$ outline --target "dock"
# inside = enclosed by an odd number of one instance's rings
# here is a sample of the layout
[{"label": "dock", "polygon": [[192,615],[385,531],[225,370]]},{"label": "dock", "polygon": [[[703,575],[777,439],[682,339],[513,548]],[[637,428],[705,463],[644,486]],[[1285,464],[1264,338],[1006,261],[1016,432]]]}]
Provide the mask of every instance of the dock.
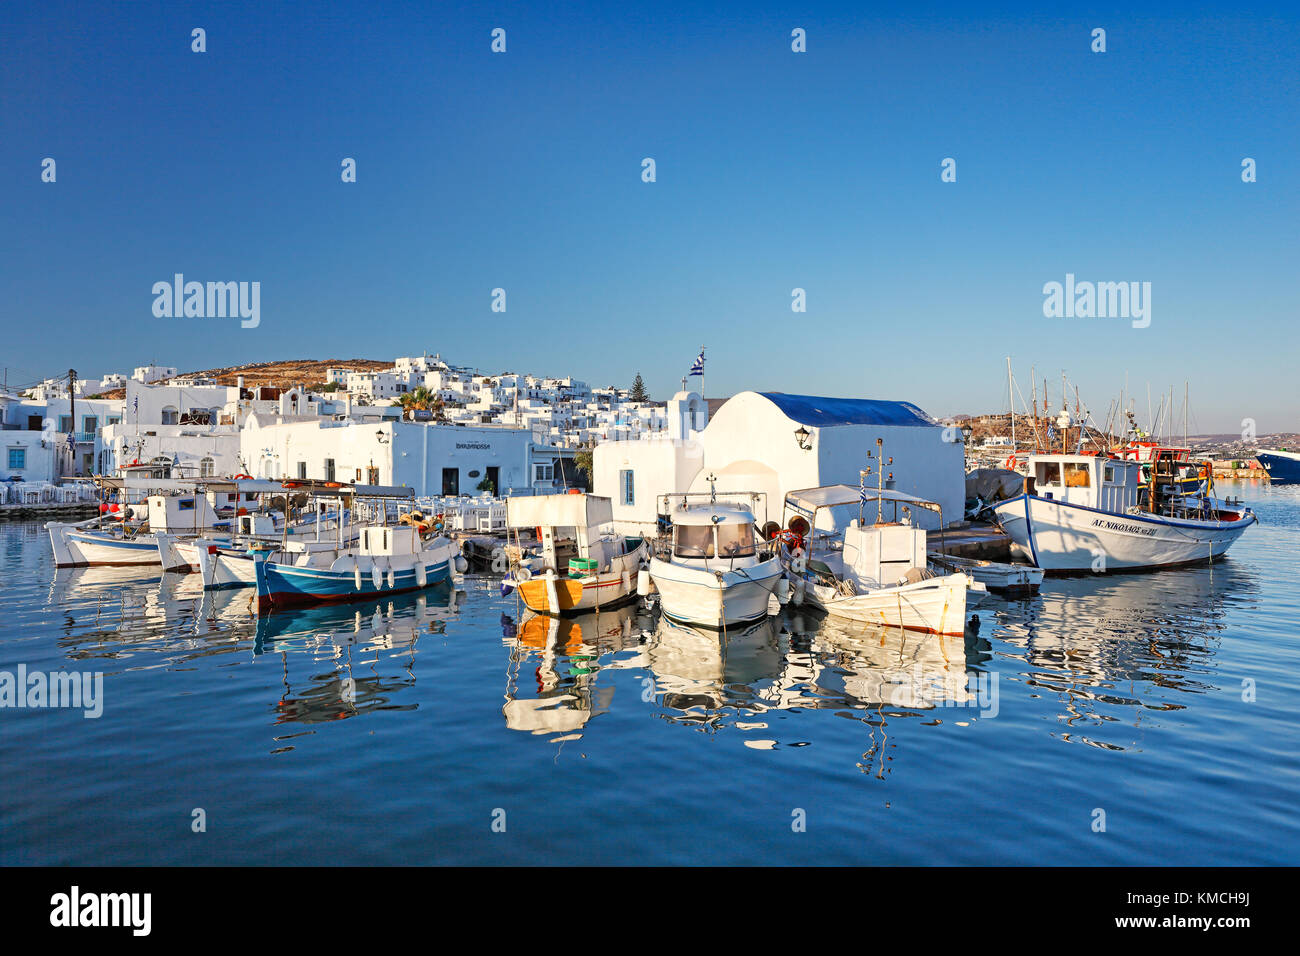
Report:
[{"label": "dock", "polygon": [[57,520],[70,519],[74,520],[94,517],[98,512],[98,503],[94,501],[85,501],[70,503],[53,502],[12,504],[0,504],[0,520]]}]

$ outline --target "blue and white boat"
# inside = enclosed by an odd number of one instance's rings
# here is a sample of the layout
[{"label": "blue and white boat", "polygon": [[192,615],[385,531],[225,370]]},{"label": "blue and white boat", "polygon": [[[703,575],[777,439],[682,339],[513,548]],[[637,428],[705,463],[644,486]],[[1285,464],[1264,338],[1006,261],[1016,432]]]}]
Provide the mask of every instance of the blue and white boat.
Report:
[{"label": "blue and white boat", "polygon": [[267,558],[256,560],[254,566],[258,610],[379,597],[419,590],[449,580],[453,572],[464,573],[465,560],[454,542],[442,535],[424,541],[417,527],[410,525],[361,527],[357,546],[315,553],[295,564]]},{"label": "blue and white boat", "polygon": [[1257,452],[1256,457],[1262,468],[1268,473],[1272,483],[1300,483],[1300,453],[1281,449],[1264,449]]},{"label": "blue and white boat", "polygon": [[1222,556],[1247,528],[1258,520],[1252,511],[1237,501],[1216,499],[1204,494],[1181,494],[1172,471],[1155,473],[1147,484],[1142,482],[1140,462],[1087,455],[1031,455],[1024,493],[993,506],[1000,525],[1033,563],[1048,572],[1107,572],[1151,569],[1211,561]]}]

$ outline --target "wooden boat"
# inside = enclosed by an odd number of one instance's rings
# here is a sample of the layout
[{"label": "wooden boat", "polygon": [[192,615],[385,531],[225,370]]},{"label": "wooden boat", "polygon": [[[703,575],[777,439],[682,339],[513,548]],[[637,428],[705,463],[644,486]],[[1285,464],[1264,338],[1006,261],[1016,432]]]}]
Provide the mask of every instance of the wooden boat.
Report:
[{"label": "wooden boat", "polygon": [[463,572],[458,547],[449,539],[440,536],[424,542],[416,528],[408,525],[361,527],[357,546],[323,552],[310,562],[293,564],[268,558],[253,562],[259,610],[287,606],[356,600],[419,590],[448,580],[454,567]]},{"label": "wooden boat", "polygon": [[[911,509],[934,510],[942,523],[942,509],[937,503],[890,489],[869,490],[842,484],[792,491],[785,498],[785,512],[796,516],[790,522],[808,537],[782,543],[781,555],[792,583],[792,603],[808,603],[832,615],[857,621],[939,634],[964,634],[967,610],[986,597],[987,588],[967,573],[933,574],[927,567],[927,531],[911,524]],[[820,511],[855,504],[859,505],[859,516],[838,532],[830,529],[817,532]],[[884,521],[881,508],[886,501],[903,510],[903,520]],[[864,521],[864,506],[873,500],[878,506],[877,520],[870,525]]]},{"label": "wooden boat", "polygon": [[1141,462],[1086,455],[1032,455],[1031,477],[1026,480],[1026,492],[993,507],[1000,525],[1037,566],[1048,572],[1107,572],[1150,569],[1187,564],[1221,557],[1249,526],[1258,520],[1250,509],[1235,501],[1215,499],[1206,494],[1180,495],[1172,468],[1162,471],[1159,457],[1147,482],[1141,481]]},{"label": "wooden boat", "polygon": [[[516,547],[512,550],[511,567],[503,584],[503,591],[516,590],[527,607],[538,614],[565,615],[613,607],[636,599],[638,573],[650,555],[645,538],[624,536],[600,530],[612,521],[611,499],[587,494],[568,494],[507,498],[507,528],[516,532]],[[541,534],[535,554],[527,555],[518,538],[519,529],[534,528]]]}]

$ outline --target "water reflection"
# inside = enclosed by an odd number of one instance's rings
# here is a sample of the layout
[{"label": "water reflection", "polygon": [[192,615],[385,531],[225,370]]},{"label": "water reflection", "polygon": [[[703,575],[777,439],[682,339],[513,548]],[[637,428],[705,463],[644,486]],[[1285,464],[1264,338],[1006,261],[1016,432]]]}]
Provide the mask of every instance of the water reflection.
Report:
[{"label": "water reflection", "polygon": [[263,615],[257,618],[254,655],[277,655],[281,660],[283,693],[272,706],[274,722],[314,724],[345,719],[375,711],[417,711],[419,704],[413,701],[402,702],[397,699],[416,684],[415,660],[421,635],[445,633],[447,623],[458,614],[463,595],[444,583],[423,591],[375,601],[311,607]]},{"label": "water reflection", "polygon": [[[525,611],[517,626],[509,615],[502,615],[503,642],[509,651],[503,712],[508,728],[535,734],[572,734],[611,706],[614,686],[596,687],[601,669],[616,666],[634,666],[646,621],[632,604],[620,608],[560,619]],[[601,663],[602,658],[608,658],[632,648],[633,660]]]},{"label": "water reflection", "polygon": [[[1136,733],[1119,729],[1118,724],[1138,730],[1147,714],[1185,709],[1192,701],[1180,695],[1201,695],[1218,689],[1215,653],[1233,607],[1257,604],[1260,584],[1251,568],[1228,561],[1214,567],[1165,571],[1152,574],[1053,579],[1033,601],[1012,603],[998,614],[998,637],[1006,646],[999,656],[1017,663],[1019,673],[1007,676],[1024,681],[1032,690],[1031,698],[1055,701],[1056,718],[1069,729],[1055,732],[1061,739],[1119,751],[1136,745]],[[1095,731],[1103,728],[1108,739],[1099,739]],[[1092,733],[1080,733],[1081,727],[1094,728]]]}]

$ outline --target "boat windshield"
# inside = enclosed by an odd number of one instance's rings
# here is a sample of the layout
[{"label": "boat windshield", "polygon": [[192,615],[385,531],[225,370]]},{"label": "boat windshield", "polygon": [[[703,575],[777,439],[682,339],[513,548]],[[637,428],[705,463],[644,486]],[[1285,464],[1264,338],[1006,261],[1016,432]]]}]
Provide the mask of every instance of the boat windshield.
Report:
[{"label": "boat windshield", "polygon": [[720,524],[718,528],[718,552],[721,557],[745,557],[754,556],[756,551],[752,525],[744,524]]},{"label": "boat windshield", "polygon": [[675,530],[675,554],[680,557],[697,558],[709,558],[714,557],[713,536],[713,527],[709,525],[676,525]]}]

